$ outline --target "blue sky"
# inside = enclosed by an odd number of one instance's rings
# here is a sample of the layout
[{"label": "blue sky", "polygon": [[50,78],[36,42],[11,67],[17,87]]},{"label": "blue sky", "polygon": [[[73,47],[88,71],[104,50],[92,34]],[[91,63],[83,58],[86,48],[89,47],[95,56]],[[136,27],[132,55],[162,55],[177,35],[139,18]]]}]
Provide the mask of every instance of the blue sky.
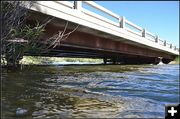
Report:
[{"label": "blue sky", "polygon": [[[108,9],[121,16],[125,16],[126,19],[130,21],[143,28],[146,28],[147,30],[155,35],[157,35],[164,40],[167,40],[167,42],[171,43],[176,46],[179,47],[179,2],[177,1],[95,1],[95,2],[104,7]],[[110,19],[114,20],[111,18],[110,18]]]}]

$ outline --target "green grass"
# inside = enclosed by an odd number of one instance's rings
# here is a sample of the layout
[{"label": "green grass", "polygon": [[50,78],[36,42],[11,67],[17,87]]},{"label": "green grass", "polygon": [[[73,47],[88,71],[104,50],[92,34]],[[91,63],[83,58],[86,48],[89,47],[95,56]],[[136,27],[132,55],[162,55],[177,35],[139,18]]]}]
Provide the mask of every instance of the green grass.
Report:
[{"label": "green grass", "polygon": [[94,63],[98,63],[102,62],[102,59],[98,59],[86,58],[67,58],[61,57],[63,58],[53,57],[45,57],[35,56],[37,57],[31,56],[24,56],[22,60],[20,62],[23,64],[50,64],[54,62],[87,62]]},{"label": "green grass", "polygon": [[175,59],[175,62],[179,64],[179,57],[178,55]]}]

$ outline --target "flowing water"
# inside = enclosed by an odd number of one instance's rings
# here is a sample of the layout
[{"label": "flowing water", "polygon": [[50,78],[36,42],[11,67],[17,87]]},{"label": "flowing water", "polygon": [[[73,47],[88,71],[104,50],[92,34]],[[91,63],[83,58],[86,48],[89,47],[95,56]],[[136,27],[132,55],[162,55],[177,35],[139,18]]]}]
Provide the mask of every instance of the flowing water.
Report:
[{"label": "flowing water", "polygon": [[[35,118],[69,118],[90,117],[101,118],[105,117],[116,118],[114,117],[123,118],[155,118],[159,117],[164,118],[165,112],[165,105],[179,102],[179,65],[92,65],[64,66],[60,66],[26,66],[21,70],[11,71],[3,70],[2,75],[2,117],[5,118],[11,117],[16,118],[26,117]],[[16,113],[17,108],[25,109],[27,112],[19,117]]]}]

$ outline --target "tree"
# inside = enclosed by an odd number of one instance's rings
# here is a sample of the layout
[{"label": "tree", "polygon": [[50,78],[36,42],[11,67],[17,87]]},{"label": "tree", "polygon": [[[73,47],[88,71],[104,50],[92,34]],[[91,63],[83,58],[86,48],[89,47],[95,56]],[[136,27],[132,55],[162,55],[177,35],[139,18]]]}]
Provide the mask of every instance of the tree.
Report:
[{"label": "tree", "polygon": [[[1,11],[0,15],[1,23],[1,57],[3,60],[6,59],[8,65],[13,65],[15,66],[20,57],[21,52],[17,52],[16,43],[21,42],[21,44],[24,40],[16,37],[17,34],[20,34],[21,29],[24,27],[25,23],[25,19],[27,15],[27,10],[25,7],[29,6],[30,8],[32,3],[31,2],[15,1],[8,1],[10,2],[5,1],[1,1]],[[18,50],[19,49],[20,45],[18,45]]]},{"label": "tree", "polygon": [[11,1],[9,2],[5,1],[1,1],[1,12],[0,16],[1,20],[1,59],[7,61],[7,65],[10,66],[14,66],[16,67],[23,55],[26,50],[32,49],[37,51],[37,40],[39,36],[43,33],[44,29],[44,28],[46,24],[41,24],[40,26],[39,22],[34,26],[26,24],[26,19],[28,16],[28,9],[32,6],[32,2],[30,0],[29,2],[25,1]]},{"label": "tree", "polygon": [[32,7],[33,3],[32,1],[1,1],[1,11],[0,15],[1,29],[1,45],[0,43],[1,51],[1,59],[7,61],[7,65],[15,67],[19,64],[19,60],[23,58],[24,52],[29,51],[33,53],[48,52],[52,49],[49,48],[54,48],[58,45],[59,45],[61,40],[66,38],[78,28],[78,26],[70,32],[66,33],[67,25],[68,27],[68,21],[63,31],[59,31],[54,35],[53,36],[46,39],[44,39],[47,44],[40,44],[39,39],[39,38],[43,33],[45,29],[45,26],[54,18],[49,18],[41,24],[37,21],[38,22],[34,25],[30,25],[26,24],[26,20],[28,16],[28,10]]}]

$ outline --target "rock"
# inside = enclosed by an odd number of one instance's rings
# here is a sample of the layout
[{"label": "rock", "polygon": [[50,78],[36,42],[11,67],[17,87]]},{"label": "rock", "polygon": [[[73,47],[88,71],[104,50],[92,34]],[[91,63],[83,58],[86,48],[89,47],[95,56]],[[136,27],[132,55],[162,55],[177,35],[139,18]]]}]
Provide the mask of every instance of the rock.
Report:
[{"label": "rock", "polygon": [[22,116],[26,115],[26,114],[28,111],[26,109],[18,108],[16,110],[16,116]]}]

